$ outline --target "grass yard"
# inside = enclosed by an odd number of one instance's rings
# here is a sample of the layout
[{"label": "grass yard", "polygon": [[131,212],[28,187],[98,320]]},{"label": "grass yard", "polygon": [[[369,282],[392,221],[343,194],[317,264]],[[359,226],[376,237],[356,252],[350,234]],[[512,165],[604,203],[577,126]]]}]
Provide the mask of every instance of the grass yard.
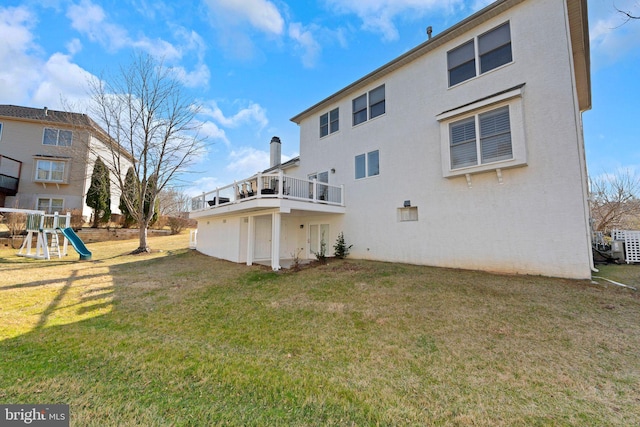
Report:
[{"label": "grass yard", "polygon": [[[154,426],[375,425],[510,426],[517,425],[566,426],[640,426],[640,293],[612,285],[537,277],[519,277],[348,259],[296,272],[275,273],[258,266],[249,267],[216,260],[187,249],[188,235],[151,238],[152,248],[163,250],[149,255],[126,255],[138,245],[133,241],[89,244],[94,260],[80,263],[74,251],[64,260],[40,261],[16,257],[16,250],[0,249],[0,403],[69,403],[72,426]],[[598,275],[639,287],[640,266],[607,266]]]}]

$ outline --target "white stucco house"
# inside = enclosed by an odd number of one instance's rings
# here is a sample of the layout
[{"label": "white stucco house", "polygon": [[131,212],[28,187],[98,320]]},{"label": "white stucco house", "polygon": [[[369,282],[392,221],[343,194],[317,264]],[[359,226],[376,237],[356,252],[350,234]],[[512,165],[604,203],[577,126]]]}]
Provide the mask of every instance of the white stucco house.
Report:
[{"label": "white stucco house", "polygon": [[590,63],[586,0],[499,0],[291,118],[300,128],[300,157],[280,165],[280,140],[272,139],[272,169],[194,198],[191,216],[198,221],[197,250],[208,255],[246,264],[267,260],[274,269],[279,269],[284,258],[314,258],[323,240],[330,256],[338,234],[343,231],[352,258],[584,279],[590,277],[592,263],[587,192],[587,177],[581,113],[591,108]]}]

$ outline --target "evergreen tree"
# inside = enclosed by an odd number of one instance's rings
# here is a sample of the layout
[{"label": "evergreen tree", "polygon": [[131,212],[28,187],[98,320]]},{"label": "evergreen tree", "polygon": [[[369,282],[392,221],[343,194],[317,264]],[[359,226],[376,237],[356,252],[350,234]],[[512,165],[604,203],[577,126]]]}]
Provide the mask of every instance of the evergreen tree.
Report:
[{"label": "evergreen tree", "polygon": [[130,167],[127,171],[125,178],[123,191],[120,198],[119,204],[119,208],[124,218],[124,222],[123,226],[127,228],[131,227],[137,221],[131,213],[124,198],[127,197],[134,209],[137,210],[138,202],[137,186],[138,180],[135,174],[134,168]]},{"label": "evergreen tree", "polygon": [[94,209],[93,222],[92,227],[97,228],[100,222],[107,222],[111,216],[110,205],[110,184],[109,171],[99,156],[94,164],[91,180],[91,183],[86,196],[86,205]]},{"label": "evergreen tree", "polygon": [[[120,198],[119,207],[124,217],[124,227],[127,228],[138,222],[132,214],[124,198],[127,197],[135,212],[140,205],[140,193],[141,185],[139,180],[135,174],[134,168],[130,167],[127,171],[124,183],[124,190]],[[148,216],[151,203],[150,199],[152,194],[156,194],[155,188],[157,179],[152,174],[147,183],[147,188],[145,192],[144,209],[143,211],[145,216]],[[159,213],[159,201],[156,197],[153,214],[148,225],[152,225],[157,221]]]}]

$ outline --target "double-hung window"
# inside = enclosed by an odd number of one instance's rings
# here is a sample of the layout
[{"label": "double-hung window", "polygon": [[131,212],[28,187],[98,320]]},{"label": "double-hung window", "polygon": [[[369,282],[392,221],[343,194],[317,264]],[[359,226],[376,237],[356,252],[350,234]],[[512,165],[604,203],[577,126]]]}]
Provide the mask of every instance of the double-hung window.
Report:
[{"label": "double-hung window", "polygon": [[41,182],[63,183],[65,180],[65,168],[66,162],[62,161],[48,160],[37,160],[36,165],[36,181]]},{"label": "double-hung window", "polygon": [[335,132],[339,131],[339,108],[335,108],[329,112],[324,114],[320,116],[320,136],[321,138]]},{"label": "double-hung window", "polygon": [[379,116],[385,114],[386,108],[385,85],[382,85],[352,100],[353,122],[354,126]]},{"label": "double-hung window", "polygon": [[457,169],[465,167],[491,163],[503,160],[509,160],[513,157],[509,111],[509,107],[505,106],[495,110],[473,116],[450,124],[450,149],[451,169]]},{"label": "double-hung window", "polygon": [[380,171],[379,164],[379,150],[375,150],[364,154],[357,155],[355,158],[355,178],[358,179],[379,175]]},{"label": "double-hung window", "polygon": [[508,63],[512,62],[512,54],[510,30],[510,24],[507,22],[453,49],[447,53],[447,57],[449,80],[450,87]]},{"label": "double-hung window", "polygon": [[43,145],[66,146],[72,146],[72,131],[68,130],[55,129],[51,128],[45,128],[43,138]]}]

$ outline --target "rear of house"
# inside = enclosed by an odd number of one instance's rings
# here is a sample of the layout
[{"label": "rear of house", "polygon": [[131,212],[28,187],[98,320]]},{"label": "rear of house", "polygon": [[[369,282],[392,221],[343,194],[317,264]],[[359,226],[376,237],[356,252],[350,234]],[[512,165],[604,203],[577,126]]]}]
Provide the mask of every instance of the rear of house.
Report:
[{"label": "rear of house", "polygon": [[[97,155],[107,160],[110,156],[110,138],[93,120],[83,114],[11,105],[0,105],[0,207],[6,207],[41,210],[50,213],[76,209],[81,211],[84,218],[88,220],[92,214],[92,209],[85,204],[86,193],[89,187],[94,163]],[[111,193],[111,212],[118,213],[119,190],[112,182]],[[131,158],[126,153],[124,157]]]},{"label": "rear of house", "polygon": [[[586,0],[505,0],[496,2],[294,117],[300,128],[300,156],[293,165],[281,170],[275,165],[277,187],[272,195],[254,195],[261,204],[231,194],[227,203],[197,206],[191,217],[198,218],[198,251],[241,263],[269,259],[273,268],[279,268],[279,260],[294,256],[313,258],[324,242],[329,255],[339,233],[343,231],[353,258],[369,259],[511,273],[588,278],[592,268],[586,170],[581,113],[591,107]],[[291,188],[278,182],[293,182],[294,177],[309,189],[292,195]],[[320,198],[322,190],[331,190],[332,197]],[[293,196],[299,205],[287,205]],[[267,205],[262,200],[278,200]]]}]

